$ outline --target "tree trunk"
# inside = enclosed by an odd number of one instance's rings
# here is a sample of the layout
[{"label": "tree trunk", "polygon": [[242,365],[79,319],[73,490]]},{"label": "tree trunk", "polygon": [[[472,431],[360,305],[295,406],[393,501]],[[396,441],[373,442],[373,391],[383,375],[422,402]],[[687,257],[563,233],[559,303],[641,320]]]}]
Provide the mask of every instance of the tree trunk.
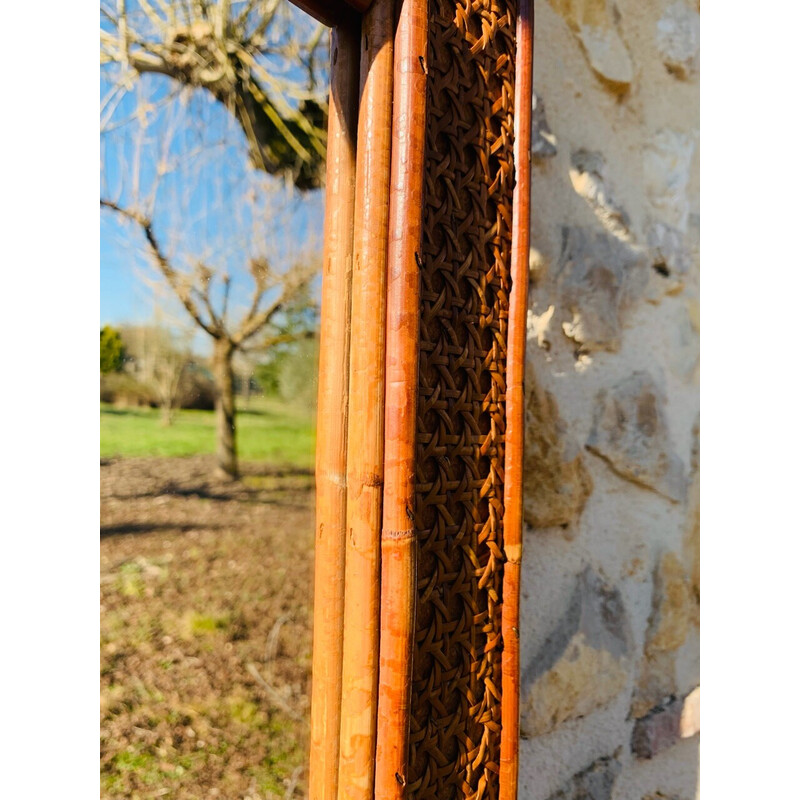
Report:
[{"label": "tree trunk", "polygon": [[250,399],[250,387],[251,373],[248,367],[242,377],[242,396],[245,409],[249,409]]},{"label": "tree trunk", "polygon": [[232,360],[234,349],[229,341],[219,339],[214,342],[213,362],[212,367],[215,383],[215,409],[217,426],[217,474],[221,477],[235,480],[238,476],[238,468],[235,437],[235,420],[233,370]]}]

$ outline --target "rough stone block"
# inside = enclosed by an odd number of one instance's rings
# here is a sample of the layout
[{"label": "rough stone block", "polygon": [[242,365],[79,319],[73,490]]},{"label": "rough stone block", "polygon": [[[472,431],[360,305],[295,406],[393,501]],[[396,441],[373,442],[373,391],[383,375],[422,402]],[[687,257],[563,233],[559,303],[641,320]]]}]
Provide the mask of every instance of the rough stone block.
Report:
[{"label": "rough stone block", "polygon": [[698,616],[697,620],[699,625],[700,581],[700,447],[699,438],[700,424],[698,416],[692,431],[693,443],[691,458],[691,476],[688,494],[686,525],[684,532],[682,549],[684,562],[687,566],[692,594],[698,610]]},{"label": "rough stone block", "polygon": [[654,217],[664,224],[682,233],[687,231],[690,209],[688,193],[695,147],[693,135],[671,129],[662,129],[655,134],[645,147],[643,164],[645,190],[654,212]]},{"label": "rough stone block", "polygon": [[665,410],[665,394],[648,372],[637,371],[608,390],[604,389],[598,393],[592,429],[586,444],[587,449],[604,459],[622,477],[653,490],[674,502],[681,502],[686,496],[686,480],[683,462],[672,450]]},{"label": "rough stone block", "polygon": [[683,2],[676,2],[669,5],[657,24],[656,43],[664,64],[669,71],[680,79],[688,79],[697,73],[699,65],[700,37],[700,18],[697,11],[689,7]]},{"label": "rough stone block", "polygon": [[553,157],[558,153],[557,140],[550,128],[546,116],[544,102],[540,95],[534,91],[531,124],[531,154],[533,158],[544,159]]},{"label": "rough stone block", "polygon": [[579,577],[565,614],[540,650],[524,669],[522,675],[521,731],[524,737],[537,736],[551,731],[567,720],[581,717],[607,704],[622,691],[627,681],[628,659],[631,643],[630,623],[619,591],[605,583],[597,573],[587,567]]},{"label": "rough stone block", "polygon": [[633,64],[627,48],[617,30],[614,17],[615,10],[609,0],[550,0],[552,6],[566,21],[581,43],[591,67],[603,80],[606,86],[616,92],[623,93],[627,91],[633,79]]},{"label": "rough stone block", "polygon": [[684,645],[691,629],[699,623],[697,603],[683,565],[674,553],[668,552],[663,555],[655,572],[652,608],[649,625],[646,635],[643,658],[640,663],[631,708],[631,715],[636,718],[643,717],[653,708],[678,691],[676,668],[676,651]]},{"label": "rough stone block", "polygon": [[685,642],[689,627],[694,616],[693,601],[683,566],[677,556],[670,552],[662,556],[655,578],[654,605],[646,648],[668,651],[676,650]]},{"label": "rough stone block", "polygon": [[574,190],[586,200],[605,229],[613,235],[625,241],[631,240],[630,225],[630,217],[621,204],[614,196],[606,174],[606,163],[602,153],[582,149],[572,153],[570,177]]},{"label": "rough stone block", "polygon": [[649,759],[677,743],[680,737],[680,715],[682,704],[678,701],[674,701],[665,706],[658,708],[635,723],[631,741],[632,752],[640,759]]},{"label": "rough stone block", "polygon": [[[660,222],[654,222],[647,230],[647,244],[653,269],[658,277],[657,287],[660,294],[677,294],[684,288],[686,277],[691,268],[692,262],[691,256],[684,240],[684,235],[675,228]],[[661,298],[658,295],[650,299],[656,300]]]},{"label": "rough stone block", "polygon": [[623,314],[636,298],[642,295],[647,285],[647,260],[643,252],[605,233],[578,227],[568,227],[563,230],[562,251],[559,261],[557,283],[563,305],[573,314],[573,322],[563,324],[564,333],[580,345],[581,353],[596,350],[616,351],[620,347]]},{"label": "rough stone block", "polygon": [[551,796],[548,800],[610,800],[616,779],[622,769],[621,764],[616,755],[599,758],[583,770],[575,774],[564,786]]},{"label": "rough stone block", "polygon": [[542,528],[559,526],[567,528],[578,519],[593,488],[592,480],[584,464],[580,449],[574,441],[569,438],[563,420],[559,417],[555,399],[535,384],[527,399],[524,474],[524,514],[526,522],[536,528]]},{"label": "rough stone block", "polygon": [[668,346],[667,353],[667,360],[671,373],[684,382],[697,382],[699,378],[699,338],[692,319],[693,309],[693,298],[687,297],[684,302],[680,303],[675,310],[673,323],[665,336],[665,342]]},{"label": "rough stone block", "polygon": [[699,686],[687,698],[675,699],[668,703],[655,709],[651,713],[635,722],[631,740],[631,750],[638,759],[650,759],[674,745],[682,738],[688,738],[699,733]]}]

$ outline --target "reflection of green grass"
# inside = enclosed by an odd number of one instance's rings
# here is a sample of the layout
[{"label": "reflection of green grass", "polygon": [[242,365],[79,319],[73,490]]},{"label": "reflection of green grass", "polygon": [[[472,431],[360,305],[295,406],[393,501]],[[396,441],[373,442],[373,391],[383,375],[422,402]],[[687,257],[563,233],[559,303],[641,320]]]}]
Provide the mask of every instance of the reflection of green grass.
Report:
[{"label": "reflection of green grass", "polygon": [[[215,450],[215,421],[213,412],[188,410],[176,412],[173,426],[161,426],[159,409],[139,408],[119,409],[107,404],[101,404],[100,416],[101,456],[186,456],[198,454],[212,454]],[[251,402],[250,409],[239,411],[236,419],[238,456],[244,461],[264,461],[283,465],[309,468],[313,466],[314,454],[314,416],[305,409],[297,409],[280,401],[260,398]]]},{"label": "reflection of green grass", "polygon": [[139,597],[144,593],[145,585],[141,577],[141,566],[134,562],[127,562],[120,567],[118,581],[119,589],[123,596],[132,597]]},{"label": "reflection of green grass", "polygon": [[201,615],[196,613],[192,613],[188,621],[191,634],[198,636],[222,630],[228,627],[230,620],[228,615],[219,616],[207,615]]}]

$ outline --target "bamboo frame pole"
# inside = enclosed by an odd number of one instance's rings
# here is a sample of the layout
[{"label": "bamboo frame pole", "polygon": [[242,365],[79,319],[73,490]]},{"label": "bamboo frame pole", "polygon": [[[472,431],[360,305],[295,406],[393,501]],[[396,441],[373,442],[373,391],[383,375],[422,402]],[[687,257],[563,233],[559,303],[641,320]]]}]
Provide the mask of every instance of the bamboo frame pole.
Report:
[{"label": "bamboo frame pole", "polygon": [[506,417],[504,487],[504,541],[505,561],[503,579],[502,635],[503,639],[502,668],[500,767],[499,800],[516,800],[518,785],[519,711],[520,674],[519,665],[519,611],[520,567],[522,551],[522,517],[524,430],[524,381],[530,233],[530,163],[532,84],[532,0],[519,0],[516,34],[516,62],[514,115],[514,158],[516,177],[513,199],[511,269],[512,285],[509,303],[509,319],[506,374]]},{"label": "bamboo frame pole", "polygon": [[402,0],[395,40],[392,153],[387,271],[385,437],[383,528],[381,538],[381,609],[377,747],[375,761],[375,800],[404,797],[408,778],[407,761],[411,675],[411,658],[415,608],[416,545],[414,524],[416,419],[418,386],[420,283],[418,263],[421,253],[425,149],[427,28],[428,0]]},{"label": "bamboo frame pole", "polygon": [[309,771],[309,797],[313,800],[332,800],[336,797],[340,722],[341,672],[346,510],[346,452],[352,258],[359,60],[359,31],[356,24],[334,27],[331,39],[331,83],[329,112],[322,290],[316,460],[316,515],[310,766]]},{"label": "bamboo frame pole", "polygon": [[361,92],[358,125],[353,263],[349,413],[352,422],[348,431],[347,484],[347,528],[343,647],[341,725],[338,795],[340,800],[372,800],[377,713],[378,652],[380,621],[380,542],[383,488],[386,272],[391,148],[394,0],[376,0],[362,19]]}]

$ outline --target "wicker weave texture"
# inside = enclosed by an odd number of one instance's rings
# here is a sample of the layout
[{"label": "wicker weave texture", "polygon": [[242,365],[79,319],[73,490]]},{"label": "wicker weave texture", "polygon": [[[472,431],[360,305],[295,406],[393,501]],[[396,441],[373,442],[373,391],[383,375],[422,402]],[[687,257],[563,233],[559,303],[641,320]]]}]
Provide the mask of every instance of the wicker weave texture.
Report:
[{"label": "wicker weave texture", "polygon": [[408,796],[418,799],[498,798],[500,734],[503,486],[506,347],[512,219],[515,25],[515,0],[429,0],[427,147],[421,273],[419,400],[418,404],[416,525],[419,543],[418,584],[411,706]]}]

